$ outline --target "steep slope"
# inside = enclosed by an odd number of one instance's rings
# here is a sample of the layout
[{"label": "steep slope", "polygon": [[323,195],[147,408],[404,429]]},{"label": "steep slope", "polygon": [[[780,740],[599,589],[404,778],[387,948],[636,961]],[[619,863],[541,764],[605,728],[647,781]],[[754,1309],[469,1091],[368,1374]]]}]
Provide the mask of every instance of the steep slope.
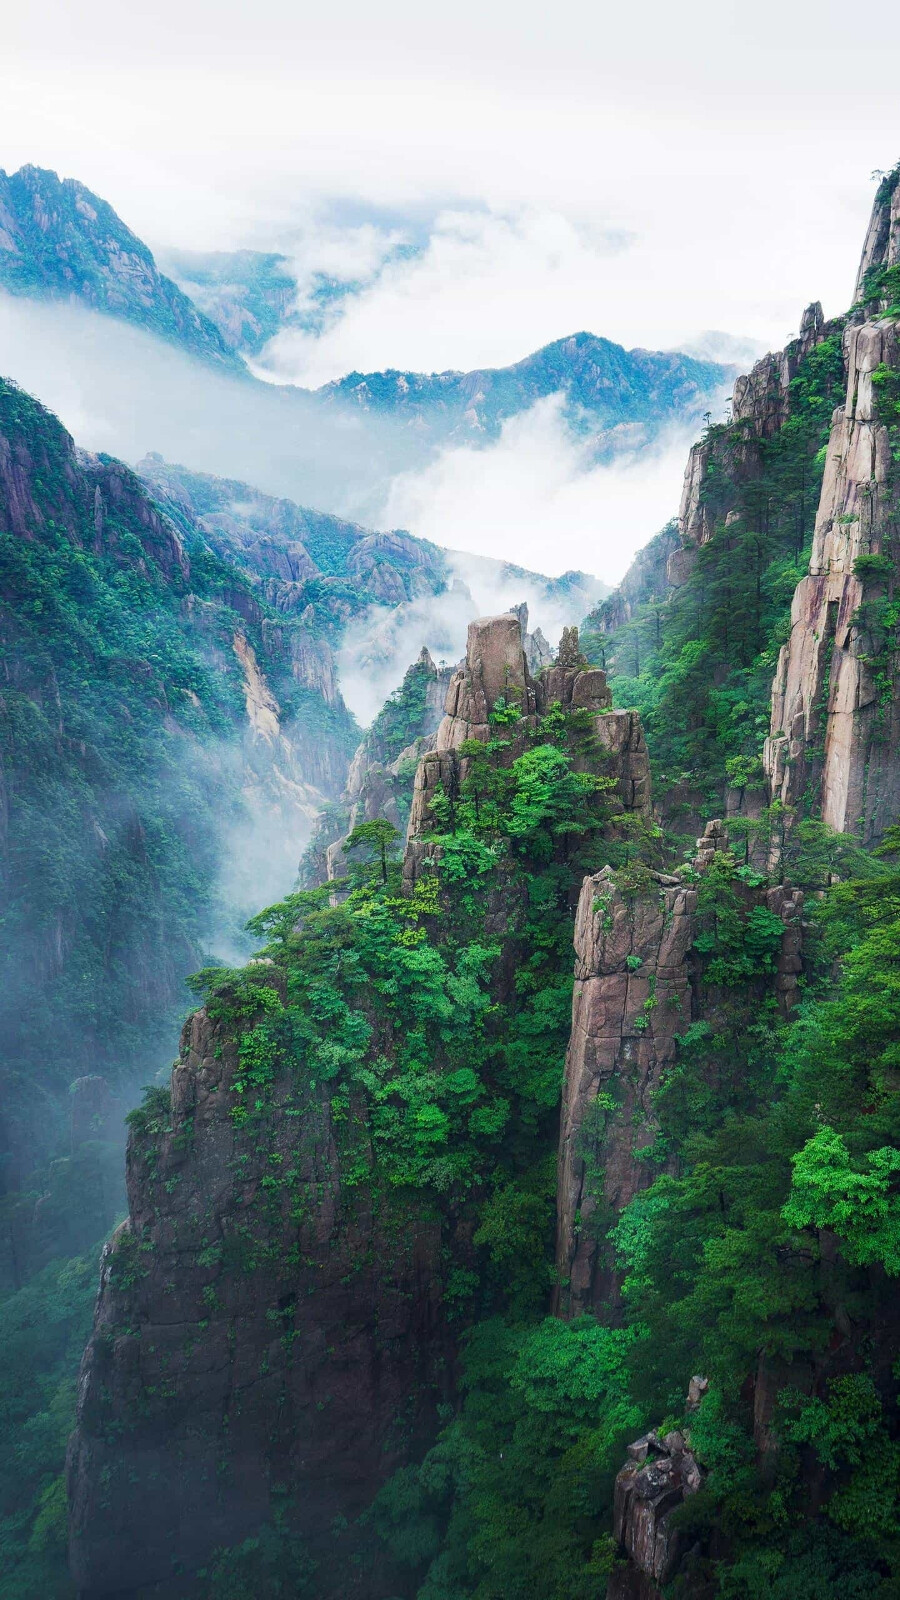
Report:
[{"label": "steep slope", "polygon": [[841,347],[843,319],[825,325],[818,305],[805,312],[800,337],[779,354],[767,356],[735,384],[730,422],[711,425],[689,454],[676,533],[666,529],[639,557],[621,587],[584,621],[585,646],[610,672],[617,701],[640,707],[666,816],[689,835],[723,811],[763,805],[764,777],[760,756],[761,735],[769,723],[769,701],[778,652],[788,632],[790,602],[809,558],[832,415],[847,386]]},{"label": "steep slope", "polygon": [[[399,864],[362,870],[348,902],[324,910],[322,894],[296,895],[258,924],[271,935],[264,961],[238,974],[210,974],[211,1001],[186,1029],[169,1099],[159,1094],[134,1118],[129,1159],[129,1219],[105,1254],[100,1305],[82,1379],[79,1424],[70,1453],[73,1573],[83,1594],[173,1592],[174,1574],[207,1566],[211,1551],[272,1520],[281,1495],[292,1531],[317,1564],[316,1593],[374,1595],[407,1587],[383,1550],[353,1569],[360,1529],[343,1536],[331,1524],[361,1512],[384,1479],[434,1436],[436,1402],[452,1395],[454,1345],[478,1302],[502,1304],[506,1291],[472,1241],[478,1220],[490,1213],[491,1192],[535,1161],[551,1127],[569,991],[568,910],[581,862],[608,846],[619,741],[607,728],[631,716],[609,712],[602,673],[584,669],[577,654],[531,680],[516,616],[473,623],[466,660],[448,688],[445,725],[458,724],[461,738],[438,744],[438,759],[461,749],[473,779],[459,772],[457,825],[447,832],[422,762],[402,880],[417,887],[399,896]],[[531,924],[528,899],[558,907],[561,937],[549,939]],[[548,849],[543,831],[552,816],[557,843]]]},{"label": "steep slope", "polygon": [[[13,386],[2,384],[0,392],[0,630],[3,646],[0,764],[3,776],[2,869],[4,890],[3,1278],[22,1279],[55,1243],[45,1207],[37,1209],[51,1158],[68,1154],[68,1087],[80,1076],[107,1075],[115,1093],[131,1097],[168,1054],[166,1035],[184,1004],[183,978],[218,940],[231,946],[265,884],[270,895],[288,886],[322,802],[340,794],[358,733],[337,689],[330,647],[312,618],[292,622],[266,607],[239,572],[214,558],[196,531],[185,541],[156,508],[134,475],[118,461],[79,454],[57,420]],[[83,1202],[85,1234],[77,1249],[94,1242],[93,1206]]]},{"label": "steep slope", "polygon": [[259,355],[265,345],[287,321],[297,295],[297,283],[291,274],[289,260],[284,255],[246,250],[227,252],[199,252],[170,249],[162,255],[163,265],[181,289],[216,327],[229,348],[251,356]]},{"label": "steep slope", "polygon": [[236,358],[215,327],[171,280],[159,273],[150,250],[124,224],[110,205],[74,179],[60,180],[54,172],[29,165],[10,175],[0,170],[0,286],[10,294],[39,298],[72,299],[148,330],[205,361],[233,371],[243,371],[243,364]]},{"label": "steep slope", "polygon": [[[72,1567],[84,1595],[212,1598],[226,1577],[234,1593],[439,1600],[629,1599],[742,1600],[889,1600],[900,1582],[897,1275],[900,1112],[897,1072],[900,827],[890,827],[878,855],[824,823],[815,783],[788,804],[766,788],[760,759],[778,645],[789,642],[791,594],[802,587],[835,396],[846,392],[842,331],[812,309],[796,343],[737,383],[733,422],[708,431],[688,463],[678,546],[665,534],[604,632],[612,655],[640,646],[641,670],[613,687],[642,701],[663,771],[663,818],[728,801],[729,821],[709,820],[694,849],[655,822],[641,717],[631,704],[613,709],[604,671],[589,666],[568,629],[554,664],[532,676],[513,614],[475,621],[431,748],[419,760],[403,862],[374,818],[342,905],[324,889],[295,895],[257,919],[261,957],[241,972],[208,972],[208,1003],[186,1029],[169,1099],[156,1093],[132,1120],[129,1220],[108,1245],[70,1456]],[[867,251],[891,238],[895,172],[877,200]],[[847,740],[835,745],[835,772],[854,759]],[[659,553],[668,544],[669,592],[662,592]],[[882,493],[875,450],[868,499]],[[893,404],[892,365],[879,383]]]},{"label": "steep slope", "polygon": [[260,582],[265,598],[284,614],[300,613],[311,602],[336,633],[348,616],[374,604],[393,605],[443,591],[447,583],[446,554],[434,545],[400,530],[381,532],[265,494],[247,484],[199,473],[166,462],[157,454],[145,456],[135,470],[175,522],[200,528],[214,552]]},{"label": "steep slope", "polygon": [[865,843],[878,838],[900,811],[900,688],[895,594],[900,517],[900,178],[894,173],[880,184],[860,269],[856,300],[843,337],[847,397],[833,418],[808,576],[797,588],[792,606],[790,639],[781,650],[773,693],[771,733],[763,759],[773,795],[794,805],[807,790],[814,792],[823,820],[838,831],[856,833]]}]

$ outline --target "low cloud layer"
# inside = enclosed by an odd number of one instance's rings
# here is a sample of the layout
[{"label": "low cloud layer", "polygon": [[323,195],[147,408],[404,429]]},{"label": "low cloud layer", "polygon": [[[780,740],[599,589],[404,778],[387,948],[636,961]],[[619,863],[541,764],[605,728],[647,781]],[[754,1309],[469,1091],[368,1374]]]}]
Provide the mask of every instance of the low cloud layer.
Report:
[{"label": "low cloud layer", "polygon": [[310,268],[358,280],[358,291],[339,302],[321,334],[286,328],[265,349],[256,370],[274,380],[316,387],[353,370],[469,370],[476,367],[507,365],[562,335],[582,330],[607,333],[598,301],[598,284],[606,263],[628,246],[626,235],[590,229],[551,209],[531,208],[506,215],[482,208],[445,210],[436,217],[424,243],[413,228],[348,227],[342,235],[333,225],[321,231],[309,224],[303,251],[295,264],[301,281],[300,310],[308,304]]},{"label": "low cloud layer", "polygon": [[572,567],[592,572],[610,584],[622,574],[634,550],[676,511],[686,451],[693,431],[669,435],[651,451],[640,449],[609,468],[592,465],[588,446],[567,428],[559,397],[550,397],[505,424],[498,442],[485,448],[446,448],[427,466],[411,464],[422,456],[413,430],[369,415],[325,413],[304,396],[216,374],[138,330],[73,305],[36,303],[0,295],[0,370],[57,412],[80,445],[135,461],[151,449],[200,471],[238,478],[266,491],[383,528],[402,527],[451,549],[498,558],[554,576]]},{"label": "low cloud layer", "polygon": [[58,414],[80,446],[134,462],[153,449],[194,469],[243,480],[263,490],[370,524],[393,475],[416,459],[415,442],[410,433],[385,419],[327,411],[304,395],[212,372],[146,332],[72,304],[35,302],[0,294],[0,374],[13,379]]},{"label": "low cloud layer", "polygon": [[592,463],[590,443],[574,435],[564,420],[562,396],[551,396],[505,423],[499,441],[489,448],[449,447],[425,470],[402,473],[394,478],[381,515],[382,526],[403,525],[434,542],[512,561],[554,576],[574,568],[593,572],[612,584],[622,576],[636,550],[677,511],[686,454],[696,430],[672,430],[653,449],[642,448],[608,466]]}]

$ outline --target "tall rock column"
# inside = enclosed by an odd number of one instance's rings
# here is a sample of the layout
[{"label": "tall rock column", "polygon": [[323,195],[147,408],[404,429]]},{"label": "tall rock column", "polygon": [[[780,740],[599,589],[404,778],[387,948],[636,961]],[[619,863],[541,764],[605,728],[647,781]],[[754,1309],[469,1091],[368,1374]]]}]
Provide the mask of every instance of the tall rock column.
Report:
[{"label": "tall rock column", "polygon": [[[846,401],[834,414],[808,575],[799,583],[793,598],[790,641],[781,649],[772,695],[771,730],[763,755],[772,800],[817,805],[823,821],[838,831],[857,833],[864,843],[878,837],[900,812],[900,680],[894,622],[879,613],[878,600],[892,600],[898,579],[900,519],[900,479],[889,430],[879,415],[879,380],[900,373],[900,319],[879,314],[865,321],[859,309],[845,331]],[[877,199],[860,274],[868,282],[873,268],[894,266],[900,258],[900,175],[889,193]]]},{"label": "tall rock column", "polygon": [[431,749],[423,754],[417,771],[407,835],[404,869],[404,880],[411,885],[431,847],[424,837],[430,824],[432,800],[439,789],[452,798],[466,777],[467,763],[459,750],[470,739],[486,743],[493,737],[490,716],[499,701],[518,707],[523,717],[510,738],[506,759],[512,762],[524,747],[523,735],[535,727],[535,719],[557,703],[564,709],[593,712],[596,741],[605,752],[609,771],[615,778],[623,810],[649,814],[651,799],[649,757],[639,715],[631,710],[614,710],[604,671],[589,666],[579,652],[577,629],[565,629],[556,660],[533,678],[528,667],[519,616],[514,613],[474,620],[469,626],[466,659],[454,673],[446,695],[445,713]]},{"label": "tall rock column", "polygon": [[651,1097],[676,1054],[676,1035],[687,1028],[692,1014],[688,959],[695,933],[696,891],[675,877],[652,873],[638,891],[620,887],[611,868],[584,879],[574,928],[576,956],[571,1035],[566,1064],[558,1167],[557,1310],[567,1316],[595,1308],[614,1297],[614,1279],[601,1225],[606,1212],[612,1220],[648,1181],[649,1171],[637,1153],[656,1138]]},{"label": "tall rock column", "polygon": [[[645,1158],[659,1131],[653,1097],[678,1056],[679,1039],[695,1017],[703,1017],[719,1030],[735,1027],[734,1012],[722,1004],[723,992],[705,982],[703,961],[694,948],[699,929],[697,881],[644,870],[639,877],[607,868],[583,881],[573,936],[576,954],[571,1027],[562,1098],[557,1197],[557,1285],[554,1310],[566,1317],[593,1310],[614,1311],[619,1303],[619,1279],[607,1234],[625,1207],[653,1180],[654,1168]],[[749,886],[738,881],[735,889],[746,911],[765,906],[785,927],[774,971],[762,978],[754,994],[772,993],[785,1016],[795,1003],[801,962],[802,892],[786,884]],[[712,821],[699,841],[693,870],[702,875],[718,851],[728,849],[728,832],[721,821]]]}]

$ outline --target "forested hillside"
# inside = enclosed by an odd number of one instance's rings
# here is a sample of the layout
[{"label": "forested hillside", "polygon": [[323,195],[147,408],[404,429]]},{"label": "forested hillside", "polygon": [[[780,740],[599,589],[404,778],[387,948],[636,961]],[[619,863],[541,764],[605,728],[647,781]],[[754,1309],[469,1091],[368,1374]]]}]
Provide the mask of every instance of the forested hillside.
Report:
[{"label": "forested hillside", "polygon": [[[0,388],[1,622],[3,640],[2,737],[4,926],[3,1277],[19,1282],[53,1247],[60,1224],[67,1243],[93,1243],[97,1211],[69,1189],[69,1086],[78,1078],[100,1076],[112,1099],[96,1130],[103,1141],[141,1086],[168,1059],[176,1019],[185,1004],[184,978],[206,951],[240,938],[242,891],[258,899],[258,886],[229,882],[229,849],[253,855],[270,835],[284,872],[269,881],[289,884],[322,799],[340,794],[357,731],[337,691],[327,636],[310,610],[303,623],[278,614],[234,567],[221,562],[190,524],[184,542],[126,468],[110,459],[78,456],[58,421],[8,383]],[[45,1202],[35,1237],[33,1205],[48,1183],[47,1164],[62,1153],[49,1181],[59,1201]],[[100,1209],[106,1224],[116,1214],[111,1200]]]},{"label": "forested hillside", "polygon": [[[211,959],[193,980],[202,1007],[188,1019],[169,1086],[155,1085],[130,1116],[127,1218],[106,1245],[67,1462],[70,1578],[65,1577],[62,1441],[72,1415],[73,1354],[87,1320],[90,1255],[55,1262],[9,1298],[5,1336],[23,1353],[0,1399],[13,1441],[1,1536],[13,1595],[85,1600],[890,1600],[900,1588],[900,654],[897,609],[900,168],[879,186],[855,305],[827,324],[818,307],[805,313],[799,338],[735,384],[731,419],[693,447],[677,526],[655,540],[580,634],[567,628],[552,662],[530,657],[515,613],[473,620],[442,718],[417,754],[407,835],[399,835],[393,770],[411,734],[434,728],[436,670],[423,657],[359,757],[373,785],[361,785],[330,856],[331,881],[260,908],[251,925],[257,959]],[[160,571],[179,596],[189,559],[168,523],[110,524],[101,551],[115,593],[128,550],[128,594]],[[210,552],[196,601],[223,605]],[[190,679],[195,713],[230,714]],[[94,550],[87,521],[65,550]],[[173,666],[163,712],[177,721]]]}]

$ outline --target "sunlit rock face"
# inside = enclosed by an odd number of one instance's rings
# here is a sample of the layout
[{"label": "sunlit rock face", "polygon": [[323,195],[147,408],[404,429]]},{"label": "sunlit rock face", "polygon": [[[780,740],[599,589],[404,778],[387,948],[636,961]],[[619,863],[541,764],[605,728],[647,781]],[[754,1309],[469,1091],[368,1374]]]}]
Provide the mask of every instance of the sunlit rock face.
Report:
[{"label": "sunlit rock face", "polygon": [[[900,684],[895,650],[879,623],[877,602],[889,598],[897,575],[898,469],[890,432],[879,409],[879,387],[900,369],[900,318],[871,312],[872,301],[852,312],[843,343],[847,383],[845,404],[834,413],[808,574],[798,585],[792,605],[790,641],[781,649],[772,695],[771,731],[763,755],[772,798],[795,805],[805,797],[818,802],[823,821],[838,831],[856,833],[865,843],[876,839],[895,818],[900,804]],[[857,291],[862,299],[873,272],[895,266],[900,258],[900,180],[877,197],[861,263]]]}]

